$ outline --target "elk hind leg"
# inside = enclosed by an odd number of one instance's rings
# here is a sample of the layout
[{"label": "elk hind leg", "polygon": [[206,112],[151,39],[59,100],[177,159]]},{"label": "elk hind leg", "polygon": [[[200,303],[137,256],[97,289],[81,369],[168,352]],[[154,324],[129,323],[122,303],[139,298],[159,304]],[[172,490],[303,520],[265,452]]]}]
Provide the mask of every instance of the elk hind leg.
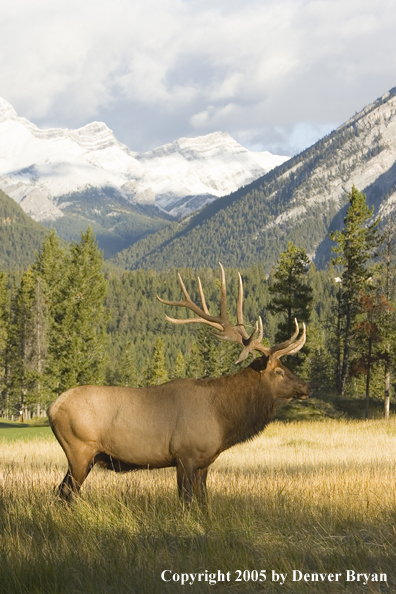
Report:
[{"label": "elk hind leg", "polygon": [[59,487],[59,495],[62,500],[69,503],[79,492],[82,484],[92,468],[95,462],[94,463],[95,452],[90,447],[80,447],[82,448],[77,448],[72,452],[65,452],[69,463],[68,471]]}]

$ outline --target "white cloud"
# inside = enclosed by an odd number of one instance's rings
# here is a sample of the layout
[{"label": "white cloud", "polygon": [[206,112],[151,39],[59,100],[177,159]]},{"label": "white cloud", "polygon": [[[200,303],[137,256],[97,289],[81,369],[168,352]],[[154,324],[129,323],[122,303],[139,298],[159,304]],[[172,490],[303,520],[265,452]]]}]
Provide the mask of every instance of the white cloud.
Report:
[{"label": "white cloud", "polygon": [[344,120],[396,84],[394,77],[396,62],[394,34],[396,15],[393,0],[226,0],[83,0],[70,0],[66,3],[59,0],[16,0],[2,9],[0,28],[2,43],[0,53],[0,95],[12,103],[19,113],[42,125],[77,126],[102,117],[120,139],[136,150],[146,149],[182,136],[202,134],[218,129],[228,130],[232,136],[245,139],[263,150],[276,138],[280,149],[306,142],[308,137]]}]

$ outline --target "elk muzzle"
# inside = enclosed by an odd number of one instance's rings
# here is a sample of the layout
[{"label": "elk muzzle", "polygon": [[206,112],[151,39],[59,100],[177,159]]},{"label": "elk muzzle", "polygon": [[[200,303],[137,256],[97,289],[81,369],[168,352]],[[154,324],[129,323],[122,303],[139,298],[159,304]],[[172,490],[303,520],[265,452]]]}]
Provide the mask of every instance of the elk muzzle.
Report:
[{"label": "elk muzzle", "polygon": [[303,381],[301,381],[297,387],[296,392],[293,397],[294,398],[298,400],[304,400],[308,399],[312,392],[310,385]]}]

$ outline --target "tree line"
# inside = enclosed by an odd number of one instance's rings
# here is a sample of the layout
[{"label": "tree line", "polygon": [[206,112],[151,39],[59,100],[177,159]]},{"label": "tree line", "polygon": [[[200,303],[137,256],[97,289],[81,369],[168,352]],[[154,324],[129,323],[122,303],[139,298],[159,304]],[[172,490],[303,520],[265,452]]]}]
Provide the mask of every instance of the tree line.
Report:
[{"label": "tree line", "polygon": [[25,270],[18,286],[14,286],[7,290],[7,280],[4,271],[0,279],[0,315],[2,322],[1,355],[1,389],[3,414],[9,415],[11,411],[26,409],[27,405],[35,403],[39,409],[58,394],[74,385],[84,383],[100,383],[105,379],[106,309],[104,301],[107,290],[107,284],[102,270],[103,260],[97,248],[92,230],[88,228],[87,232],[82,234],[80,242],[72,244],[69,249],[63,249],[55,231],[51,231],[44,242],[35,262]]},{"label": "tree line", "polygon": [[[92,231],[89,227],[79,240],[66,248],[52,229],[33,263],[16,283],[4,272],[0,272],[0,349],[1,415],[15,417],[22,409],[36,415],[62,392],[76,385],[97,384],[136,386],[155,385],[179,377],[210,377],[237,371],[238,345],[217,340],[206,328],[198,325],[175,326],[166,321],[164,313],[176,317],[190,316],[190,312],[176,312],[158,302],[157,295],[167,300],[179,299],[181,291],[175,270],[157,272],[153,270],[122,271],[105,263]],[[274,267],[268,271],[258,264],[241,270],[244,287],[244,313],[247,329],[252,331],[259,314],[263,319],[265,340],[271,345],[289,338],[294,330],[294,318],[308,326],[307,344],[299,354],[290,358],[286,365],[310,381],[316,396],[337,395],[340,399],[365,395],[367,417],[370,397],[385,399],[385,411],[388,416],[393,372],[395,367],[394,346],[395,341],[394,230],[390,226],[380,233],[378,219],[373,220],[373,211],[367,207],[364,194],[353,188],[348,199],[348,209],[342,230],[331,235],[333,242],[333,258],[326,270],[317,270],[303,249],[290,241]],[[208,306],[215,315],[218,311],[220,289],[219,272],[210,268],[188,269],[179,270],[192,299],[200,304],[196,275],[201,278]],[[226,268],[230,319],[235,321],[238,286],[237,269]]]}]

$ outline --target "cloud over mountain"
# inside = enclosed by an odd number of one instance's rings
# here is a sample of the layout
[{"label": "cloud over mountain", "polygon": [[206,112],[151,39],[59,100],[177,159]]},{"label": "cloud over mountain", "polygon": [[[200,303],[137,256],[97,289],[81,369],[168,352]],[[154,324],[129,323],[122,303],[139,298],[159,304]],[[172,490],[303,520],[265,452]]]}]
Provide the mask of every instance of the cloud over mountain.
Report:
[{"label": "cloud over mountain", "polygon": [[170,142],[175,138],[203,135],[219,130],[228,130],[232,137],[246,146],[283,154],[293,154],[315,141],[393,85],[395,68],[394,33],[396,18],[393,3],[386,0],[371,2],[335,0],[331,2],[296,0],[275,1],[239,0],[212,2],[197,0],[149,0],[143,3],[105,0],[61,3],[44,0],[32,4],[24,0],[17,0],[2,10],[0,63],[1,73],[0,94],[16,106],[18,111],[41,127],[80,127],[96,119],[105,121],[123,143],[142,151]]}]

